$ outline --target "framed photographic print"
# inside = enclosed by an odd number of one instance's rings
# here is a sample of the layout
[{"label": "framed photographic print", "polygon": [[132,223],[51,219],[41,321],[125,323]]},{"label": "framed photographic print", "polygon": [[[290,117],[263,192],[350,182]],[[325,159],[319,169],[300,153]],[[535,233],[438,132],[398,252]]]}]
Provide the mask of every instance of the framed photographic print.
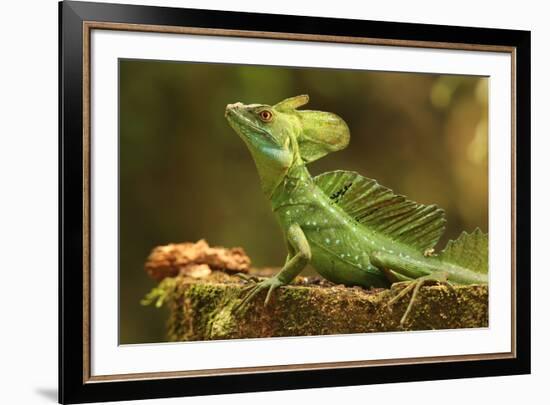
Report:
[{"label": "framed photographic print", "polygon": [[530,373],[530,32],[521,31],[62,1],[60,10],[60,403],[70,403],[381,383]]}]

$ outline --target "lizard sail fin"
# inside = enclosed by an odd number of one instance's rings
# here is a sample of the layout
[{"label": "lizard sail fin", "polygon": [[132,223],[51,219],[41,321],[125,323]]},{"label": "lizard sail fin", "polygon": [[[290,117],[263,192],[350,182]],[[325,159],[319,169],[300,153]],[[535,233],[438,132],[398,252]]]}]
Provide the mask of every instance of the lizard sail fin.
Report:
[{"label": "lizard sail fin", "polygon": [[457,265],[475,272],[486,274],[488,273],[488,235],[483,233],[478,227],[471,233],[462,232],[458,239],[449,241],[446,247],[438,256],[440,261]]},{"label": "lizard sail fin", "polygon": [[410,200],[379,184],[375,180],[364,177],[355,172],[338,170],[321,174],[314,178],[315,184],[325,192],[335,204],[360,223],[395,240],[406,244],[423,252],[434,247],[444,231],[446,222],[444,210],[434,205],[423,205]]}]

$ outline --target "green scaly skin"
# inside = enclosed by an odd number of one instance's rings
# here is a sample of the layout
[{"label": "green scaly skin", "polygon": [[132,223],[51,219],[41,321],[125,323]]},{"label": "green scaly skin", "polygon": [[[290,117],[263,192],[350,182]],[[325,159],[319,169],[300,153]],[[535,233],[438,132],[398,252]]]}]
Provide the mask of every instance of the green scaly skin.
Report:
[{"label": "green scaly skin", "polygon": [[325,278],[335,283],[351,286],[374,287],[388,287],[393,281],[421,280],[415,286],[414,296],[422,283],[430,279],[459,284],[487,283],[487,274],[477,272],[455,263],[449,263],[389,236],[358,221],[343,210],[337,203],[339,195],[346,192],[346,187],[330,197],[314,182],[305,165],[331,152],[345,148],[349,141],[349,131],[345,122],[335,114],[318,111],[296,110],[308,101],[308,96],[297,96],[283,101],[275,106],[259,104],[244,105],[240,103],[227,105],[225,114],[228,121],[248,147],[256,164],[264,193],[271,202],[272,209],[283,231],[288,247],[287,261],[278,274],[251,286],[249,292],[242,302],[243,306],[262,290],[267,290],[265,301],[267,305],[274,289],[289,283],[310,263]]}]

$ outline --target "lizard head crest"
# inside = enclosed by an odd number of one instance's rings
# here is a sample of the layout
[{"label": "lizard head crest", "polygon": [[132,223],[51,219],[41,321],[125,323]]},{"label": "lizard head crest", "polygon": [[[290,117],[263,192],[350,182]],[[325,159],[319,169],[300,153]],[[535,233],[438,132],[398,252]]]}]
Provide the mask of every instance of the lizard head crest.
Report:
[{"label": "lizard head crest", "polygon": [[225,115],[229,123],[245,143],[253,156],[259,171],[265,191],[272,192],[292,165],[298,163],[310,163],[332,152],[343,149],[348,145],[350,136],[348,127],[344,120],[335,114],[321,111],[303,110],[297,110],[309,101],[309,95],[301,95],[288,98],[272,106],[264,104],[253,104],[245,105],[241,103],[229,104],[226,108]]}]

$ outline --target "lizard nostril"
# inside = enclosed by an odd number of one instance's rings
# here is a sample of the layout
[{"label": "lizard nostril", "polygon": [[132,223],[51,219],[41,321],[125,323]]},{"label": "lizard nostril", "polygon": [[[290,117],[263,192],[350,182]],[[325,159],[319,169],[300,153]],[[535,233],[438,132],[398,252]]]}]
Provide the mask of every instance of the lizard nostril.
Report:
[{"label": "lizard nostril", "polygon": [[243,106],[243,104],[239,102],[235,103],[226,105],[225,112],[225,116],[227,117],[233,112],[234,112]]},{"label": "lizard nostril", "polygon": [[236,109],[242,106],[243,104],[239,102],[231,104],[228,104],[226,107],[226,111]]}]

